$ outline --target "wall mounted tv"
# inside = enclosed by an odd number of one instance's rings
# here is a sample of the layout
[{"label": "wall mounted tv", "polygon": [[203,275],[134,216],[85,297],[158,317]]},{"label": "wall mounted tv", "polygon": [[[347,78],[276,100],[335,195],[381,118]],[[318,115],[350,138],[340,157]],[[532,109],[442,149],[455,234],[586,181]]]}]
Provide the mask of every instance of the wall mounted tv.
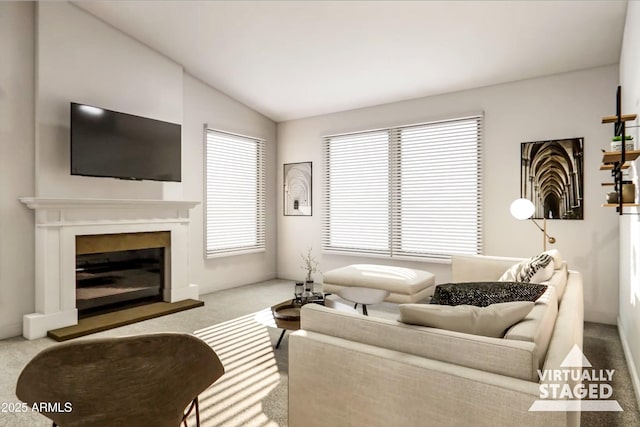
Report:
[{"label": "wall mounted tv", "polygon": [[181,125],[142,117],[77,103],[71,103],[71,175],[120,178],[130,180],[181,181]]}]

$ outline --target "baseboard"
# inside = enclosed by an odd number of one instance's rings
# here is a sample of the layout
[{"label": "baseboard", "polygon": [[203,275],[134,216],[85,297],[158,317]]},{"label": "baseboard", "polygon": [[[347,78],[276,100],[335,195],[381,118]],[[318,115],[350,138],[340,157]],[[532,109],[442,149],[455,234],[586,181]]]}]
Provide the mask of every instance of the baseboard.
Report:
[{"label": "baseboard", "polygon": [[618,317],[617,321],[617,325],[620,338],[625,358],[631,378],[637,402],[640,408],[640,378],[638,375],[631,351],[626,339],[626,334],[622,325],[620,318]]},{"label": "baseboard", "polygon": [[617,323],[617,314],[613,313],[605,312],[590,310],[585,309],[584,314],[584,319],[586,322],[601,323],[601,324],[616,325]]},{"label": "baseboard", "polygon": [[22,326],[23,326],[22,322],[18,322],[20,323],[16,323],[0,326],[0,339],[4,339],[22,336],[23,331],[22,330]]},{"label": "baseboard", "polygon": [[270,272],[254,278],[252,278],[250,282],[242,283],[234,283],[222,285],[205,285],[199,284],[199,295],[203,295],[219,291],[236,288],[266,281],[271,280],[277,279],[275,272]]}]

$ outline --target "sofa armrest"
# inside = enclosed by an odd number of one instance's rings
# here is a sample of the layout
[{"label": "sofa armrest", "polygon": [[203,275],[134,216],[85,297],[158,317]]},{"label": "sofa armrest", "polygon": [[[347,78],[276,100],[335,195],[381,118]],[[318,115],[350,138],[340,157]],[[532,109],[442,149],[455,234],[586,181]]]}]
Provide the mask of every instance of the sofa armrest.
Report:
[{"label": "sofa armrest", "polygon": [[523,260],[522,258],[503,257],[479,255],[453,255],[451,264],[452,272],[452,282],[469,282],[492,281],[497,281],[508,268]]}]

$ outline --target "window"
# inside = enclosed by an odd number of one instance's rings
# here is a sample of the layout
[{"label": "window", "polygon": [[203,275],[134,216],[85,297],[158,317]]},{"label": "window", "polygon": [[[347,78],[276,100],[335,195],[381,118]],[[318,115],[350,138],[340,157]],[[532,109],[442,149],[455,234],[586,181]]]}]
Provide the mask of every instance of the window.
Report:
[{"label": "window", "polygon": [[211,257],[261,251],[265,250],[265,189],[264,140],[214,130],[206,129],[205,168],[205,198],[206,256]]},{"label": "window", "polygon": [[482,115],[423,124],[325,137],[324,143],[326,215],[324,225],[323,248],[328,251],[342,253],[368,254],[396,257],[419,257],[434,260],[448,260],[452,254],[475,254],[481,252],[481,142]]}]

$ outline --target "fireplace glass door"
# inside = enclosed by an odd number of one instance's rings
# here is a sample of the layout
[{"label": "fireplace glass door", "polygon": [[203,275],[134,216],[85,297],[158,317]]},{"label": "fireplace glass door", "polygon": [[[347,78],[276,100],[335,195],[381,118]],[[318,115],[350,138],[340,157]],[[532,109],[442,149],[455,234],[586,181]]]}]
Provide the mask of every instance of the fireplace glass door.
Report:
[{"label": "fireplace glass door", "polygon": [[150,249],[128,250],[90,254],[76,255],[76,304],[81,317],[113,309],[117,309],[146,302],[162,301],[162,288],[164,281],[164,248],[152,248]]}]

